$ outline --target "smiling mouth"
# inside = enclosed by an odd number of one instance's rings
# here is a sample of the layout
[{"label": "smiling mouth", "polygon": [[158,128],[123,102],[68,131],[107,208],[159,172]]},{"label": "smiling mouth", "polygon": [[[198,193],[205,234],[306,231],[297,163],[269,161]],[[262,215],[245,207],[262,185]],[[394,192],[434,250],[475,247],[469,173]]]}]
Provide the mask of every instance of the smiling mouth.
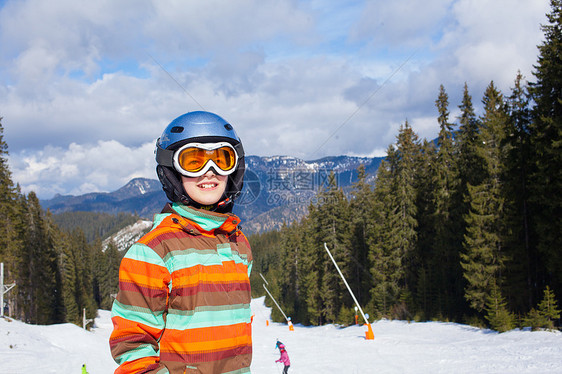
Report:
[{"label": "smiling mouth", "polygon": [[199,188],[203,190],[210,190],[214,189],[219,185],[216,183],[201,183],[203,184],[199,184],[198,187]]}]

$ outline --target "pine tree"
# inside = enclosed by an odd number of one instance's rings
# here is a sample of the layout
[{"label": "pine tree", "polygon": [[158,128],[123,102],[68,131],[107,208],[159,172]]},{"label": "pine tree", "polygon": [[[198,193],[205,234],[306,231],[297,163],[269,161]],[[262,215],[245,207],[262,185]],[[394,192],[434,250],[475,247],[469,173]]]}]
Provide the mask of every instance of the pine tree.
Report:
[{"label": "pine tree", "polygon": [[377,214],[373,228],[374,234],[370,242],[370,256],[373,266],[371,271],[376,285],[372,290],[372,302],[371,307],[379,314],[401,318],[410,318],[408,309],[412,307],[410,293],[416,285],[418,255],[416,251],[417,246],[416,195],[415,187],[417,158],[420,152],[420,147],[417,136],[407,122],[399,130],[396,149],[389,147],[386,160],[379,166],[375,188],[375,210]]},{"label": "pine tree", "polygon": [[538,306],[538,311],[548,322],[546,327],[552,329],[554,328],[554,321],[559,320],[561,311],[558,307],[557,301],[554,293],[549,286],[546,286],[543,298]]},{"label": "pine tree", "polygon": [[481,120],[482,125],[479,131],[479,145],[475,152],[485,163],[485,172],[481,183],[475,186],[468,184],[468,196],[471,208],[465,218],[467,227],[464,244],[465,252],[461,254],[461,265],[464,271],[464,276],[468,283],[465,296],[471,307],[480,312],[484,309],[486,299],[490,294],[493,285],[501,283],[501,278],[505,263],[505,256],[502,236],[505,230],[503,225],[502,166],[501,143],[503,139],[504,131],[507,121],[507,114],[501,93],[497,90],[492,82],[488,87],[483,98],[485,113]]},{"label": "pine tree", "polygon": [[436,224],[434,220],[434,194],[435,188],[433,184],[435,172],[434,168],[437,151],[434,143],[424,140],[418,160],[417,170],[416,187],[417,195],[416,199],[418,230],[417,247],[416,251],[418,254],[418,270],[416,276],[416,286],[414,291],[416,304],[416,312],[419,319],[426,319],[433,315],[435,311],[440,309],[441,304],[437,289],[440,287],[435,280],[434,274],[436,269],[433,267],[436,260],[434,251],[435,237],[435,228]]},{"label": "pine tree", "polygon": [[87,242],[85,236],[81,230],[77,229],[72,232],[67,239],[68,245],[63,245],[60,261],[63,289],[63,295],[65,310],[65,317],[66,321],[80,325],[82,321],[82,310],[86,308],[87,318],[92,318],[96,316],[97,306],[94,298],[93,259],[91,246]]},{"label": "pine tree", "polygon": [[[17,281],[18,273],[21,262],[18,256],[18,249],[20,245],[20,237],[18,234],[21,217],[18,212],[18,192],[12,181],[11,174],[8,163],[8,146],[4,139],[2,121],[2,117],[0,117],[0,262],[4,262],[5,280],[8,282]],[[16,309],[17,299],[17,291],[15,290],[5,294],[5,299],[10,306],[10,309]]]},{"label": "pine tree", "polygon": [[301,273],[298,270],[299,262],[301,254],[301,247],[299,231],[296,224],[289,226],[283,225],[281,231],[280,248],[281,254],[279,263],[279,267],[275,281],[277,293],[279,297],[278,301],[283,307],[285,313],[292,319],[293,323],[299,323],[301,317],[299,307],[300,302],[299,291],[299,286],[302,281],[300,277]]},{"label": "pine tree", "polygon": [[532,327],[535,330],[541,328],[550,329],[554,329],[554,321],[559,320],[560,318],[560,312],[554,293],[547,285],[543,294],[543,298],[539,304],[538,309],[532,308],[526,316],[523,322],[524,326]]},{"label": "pine tree", "polygon": [[455,147],[456,161],[458,173],[458,187],[453,197],[453,218],[459,225],[459,229],[457,233],[457,242],[462,243],[467,232],[465,218],[469,214],[470,208],[470,201],[468,189],[469,185],[475,186],[480,184],[485,171],[484,162],[478,154],[477,150],[480,145],[479,140],[480,123],[475,113],[472,102],[472,98],[469,93],[467,84],[465,82],[463,93],[462,104],[458,106],[462,114],[458,117],[459,123],[459,127]]},{"label": "pine tree", "polygon": [[535,104],[532,115],[532,121],[530,127],[530,141],[533,152],[533,166],[529,186],[534,226],[537,236],[537,244],[538,252],[545,264],[547,273],[543,274],[544,282],[549,282],[557,293],[562,293],[562,254],[560,250],[562,246],[562,193],[562,118],[562,0],[551,0],[551,12],[547,14],[548,24],[541,26],[545,36],[545,41],[539,47],[539,55],[534,74],[536,82],[530,83],[530,90],[531,97]]},{"label": "pine tree", "polygon": [[27,286],[26,292],[28,300],[27,320],[33,323],[42,324],[49,324],[62,321],[58,263],[58,256],[54,244],[54,228],[49,216],[45,217],[37,197],[34,192],[30,192],[27,197],[26,232],[23,242],[24,248],[23,258],[27,266],[25,273],[28,278],[21,284]]},{"label": "pine tree", "polygon": [[371,185],[367,183],[367,174],[364,165],[360,165],[357,170],[358,176],[357,182],[353,184],[351,193],[352,197],[349,206],[351,214],[352,235],[350,241],[350,248],[346,251],[351,260],[351,273],[348,281],[358,301],[362,305],[367,305],[369,298],[368,290],[372,287],[373,283],[369,268],[370,268],[368,255],[369,249],[368,244],[369,226],[374,217],[373,214],[373,204],[374,196]]},{"label": "pine tree", "polygon": [[321,292],[323,311],[323,319],[329,322],[336,322],[342,304],[350,304],[350,297],[336,269],[324,249],[324,243],[326,243],[344,276],[349,279],[350,271],[350,258],[347,254],[350,249],[350,219],[347,199],[337,184],[336,174],[331,173],[328,187],[317,195],[320,203],[311,219],[314,220],[315,232],[312,238],[316,238],[316,244],[322,253],[321,260],[322,265]]},{"label": "pine tree", "polygon": [[371,272],[375,284],[371,291],[371,301],[368,308],[373,311],[375,317],[385,316],[390,318],[391,308],[399,301],[401,286],[401,282],[404,278],[404,270],[402,266],[402,257],[396,241],[400,218],[400,212],[395,194],[395,180],[394,176],[398,161],[394,147],[390,145],[387,150],[387,156],[378,167],[374,191],[374,210],[375,218],[370,226],[369,245],[369,258],[372,265]]},{"label": "pine tree", "polygon": [[459,107],[461,114],[459,118],[458,143],[458,166],[461,191],[461,194],[466,194],[466,184],[477,185],[480,183],[484,170],[483,162],[476,152],[479,145],[479,132],[480,124],[475,114],[472,102],[472,98],[469,93],[467,84],[465,83],[464,87],[462,103]]},{"label": "pine tree", "polygon": [[77,254],[75,253],[70,234],[63,234],[58,239],[56,245],[59,249],[60,254],[59,259],[59,268],[61,273],[62,289],[62,296],[64,304],[65,321],[79,325],[81,321],[80,316],[81,311],[78,298],[79,289],[78,289],[79,275],[77,269],[78,263]]},{"label": "pine tree", "polygon": [[499,332],[505,332],[515,328],[515,316],[508,310],[507,303],[503,297],[497,285],[493,284],[490,295],[487,296],[486,305],[486,311],[487,313],[485,317],[490,324],[491,328]]},{"label": "pine tree", "polygon": [[[119,268],[122,256],[117,247],[114,243],[109,243],[105,250],[106,251],[99,251],[95,254],[97,259],[95,262],[97,268],[95,273],[97,281],[99,285],[99,308],[107,310],[111,308],[113,301],[113,296],[117,294],[118,290]],[[99,247],[99,243],[93,247]]]},{"label": "pine tree", "polygon": [[300,266],[302,284],[301,293],[301,300],[304,300],[306,304],[306,312],[304,313],[303,324],[322,325],[325,321],[325,317],[323,311],[322,282],[324,271],[323,263],[326,255],[321,243],[319,243],[320,238],[316,235],[319,229],[317,225],[318,220],[314,216],[318,214],[315,206],[311,204],[309,207],[309,216],[301,222],[304,235],[303,244],[303,259]]},{"label": "pine tree", "polygon": [[[406,121],[404,125],[400,129],[397,139],[397,144],[398,166],[396,175],[397,181],[395,192],[398,204],[398,211],[400,215],[399,226],[394,238],[397,241],[400,248],[400,256],[402,265],[405,271],[402,288],[401,297],[401,303],[410,299],[409,294],[416,287],[417,267],[419,256],[416,251],[417,245],[417,233],[418,223],[416,219],[417,214],[416,197],[417,160],[420,153],[420,147],[418,137]],[[409,317],[403,314],[399,318],[404,319]],[[401,307],[403,311],[405,306],[411,308],[411,304]]]},{"label": "pine tree", "polygon": [[512,93],[507,102],[509,113],[509,121],[502,147],[506,156],[504,177],[505,213],[505,218],[508,234],[506,238],[506,248],[509,252],[510,262],[506,275],[509,279],[506,285],[506,293],[515,310],[522,314],[535,304],[537,292],[534,288],[538,281],[537,277],[538,261],[530,224],[528,180],[529,176],[531,153],[529,138],[530,110],[529,98],[522,74],[519,72],[516,77]]},{"label": "pine tree", "polygon": [[433,169],[434,173],[432,182],[434,194],[433,199],[434,215],[432,219],[435,225],[434,230],[434,254],[432,259],[431,268],[434,273],[433,280],[437,288],[436,292],[438,296],[436,306],[439,312],[449,316],[460,315],[459,307],[462,306],[462,300],[458,300],[459,289],[462,290],[461,276],[462,272],[459,263],[459,248],[461,244],[458,234],[462,227],[459,222],[455,209],[455,198],[458,194],[458,186],[459,176],[454,150],[453,125],[449,122],[448,97],[442,84],[436,104],[439,113],[438,120],[440,131],[438,137],[438,150]]}]

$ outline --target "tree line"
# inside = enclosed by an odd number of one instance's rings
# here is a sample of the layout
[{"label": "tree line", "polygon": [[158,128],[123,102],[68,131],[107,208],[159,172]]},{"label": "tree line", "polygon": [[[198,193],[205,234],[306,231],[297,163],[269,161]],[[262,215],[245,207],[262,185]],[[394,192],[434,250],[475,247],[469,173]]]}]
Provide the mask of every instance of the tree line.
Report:
[{"label": "tree line", "polygon": [[[43,210],[35,193],[22,194],[19,185],[14,185],[7,162],[8,147],[3,137],[3,129],[0,117],[0,262],[4,262],[4,283],[15,282],[16,286],[4,295],[4,314],[28,323],[39,324],[48,324],[68,322],[82,325],[83,309],[86,309],[86,319],[95,318],[98,308],[110,309],[112,301],[111,294],[118,291],[118,270],[122,255],[112,243],[104,250],[99,236],[94,240],[88,240],[82,229],[78,227],[66,231],[57,225],[52,214]],[[85,220],[83,222],[97,222]]]},{"label": "tree line", "polygon": [[[364,167],[358,169],[358,179],[348,197],[338,185],[336,178],[320,194],[322,204],[310,205],[308,216],[279,230],[250,237],[256,263],[252,282],[255,295],[263,294],[261,272],[271,284],[268,288],[293,321],[305,324],[348,323],[353,321],[353,302],[323,247],[326,243],[360,303],[371,316],[403,319],[460,321],[480,325],[487,324],[501,331],[519,326],[550,327],[560,319],[556,295],[562,295],[562,61],[562,5],[561,0],[552,0],[548,23],[542,27],[545,36],[533,74],[536,81],[528,83],[519,72],[510,93],[506,96],[491,81],[482,97],[482,114],[477,116],[466,83],[456,122],[451,121],[448,95],[441,85],[435,104],[440,131],[435,142],[419,139],[407,121],[401,126],[395,144],[389,146],[373,185],[367,183]],[[273,306],[273,319],[282,320],[281,314]]]}]

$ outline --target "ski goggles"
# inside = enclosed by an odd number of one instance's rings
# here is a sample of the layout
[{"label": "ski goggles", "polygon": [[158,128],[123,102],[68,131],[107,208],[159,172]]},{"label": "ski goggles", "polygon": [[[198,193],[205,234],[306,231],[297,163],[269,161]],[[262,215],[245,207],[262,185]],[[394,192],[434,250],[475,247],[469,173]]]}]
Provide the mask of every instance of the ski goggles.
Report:
[{"label": "ski goggles", "polygon": [[198,177],[203,175],[208,172],[211,168],[217,173],[224,176],[230,175],[235,171],[238,164],[238,154],[235,148],[229,142],[220,142],[218,143],[189,143],[184,145],[174,152],[173,159],[173,165],[175,169],[183,175],[189,177]]}]

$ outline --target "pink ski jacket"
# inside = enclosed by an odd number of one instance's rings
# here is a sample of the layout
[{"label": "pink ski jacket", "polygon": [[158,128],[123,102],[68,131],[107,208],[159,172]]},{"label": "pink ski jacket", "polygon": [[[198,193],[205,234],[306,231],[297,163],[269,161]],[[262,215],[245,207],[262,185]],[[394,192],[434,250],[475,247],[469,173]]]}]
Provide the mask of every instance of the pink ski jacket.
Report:
[{"label": "pink ski jacket", "polygon": [[280,353],[281,353],[280,359],[275,361],[277,362],[281,362],[286,366],[290,366],[290,360],[288,354],[286,350],[282,348]]}]

